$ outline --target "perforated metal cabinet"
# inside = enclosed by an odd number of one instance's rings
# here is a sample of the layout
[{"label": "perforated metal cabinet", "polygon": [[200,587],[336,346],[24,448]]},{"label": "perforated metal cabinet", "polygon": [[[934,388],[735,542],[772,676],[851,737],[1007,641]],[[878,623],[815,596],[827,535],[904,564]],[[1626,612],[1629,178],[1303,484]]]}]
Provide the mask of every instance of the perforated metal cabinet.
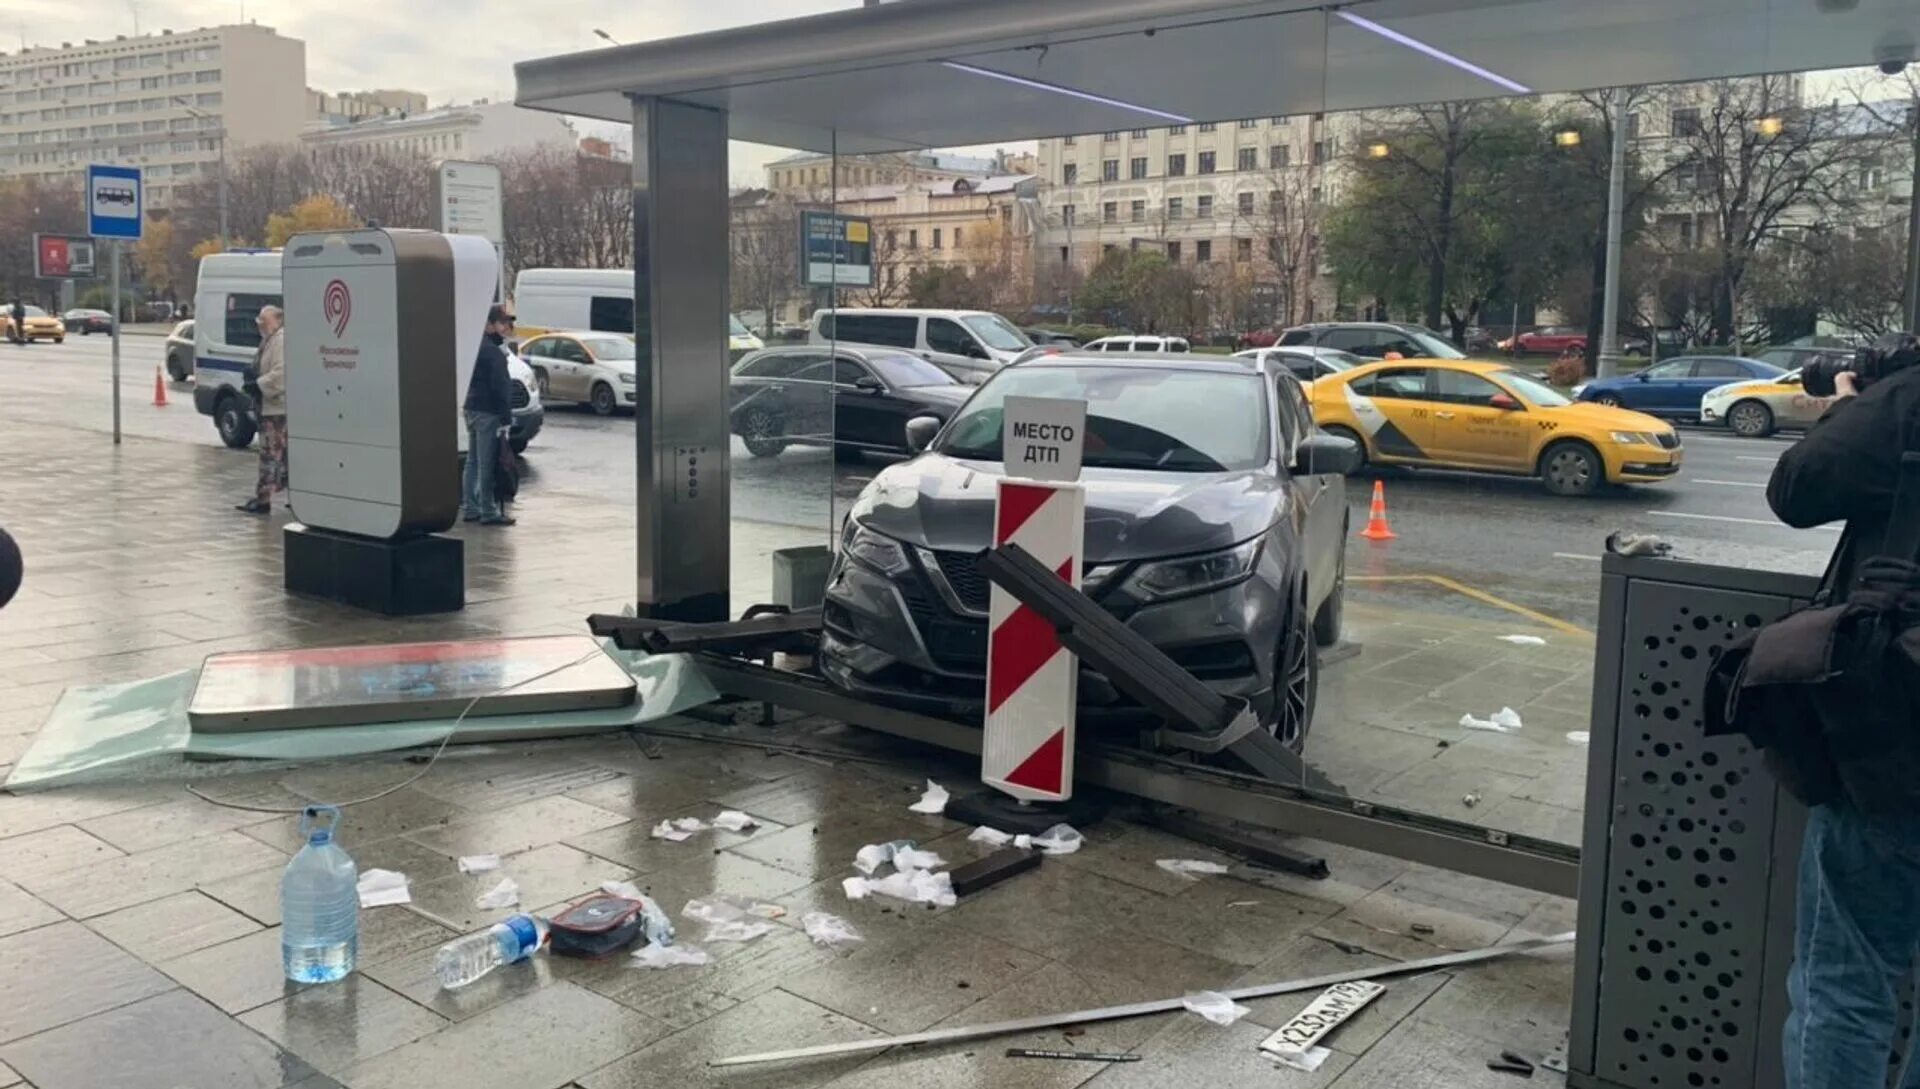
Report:
[{"label": "perforated metal cabinet", "polygon": [[1573,1018],[1569,1034],[1569,1085],[1586,1089],[1778,1089],[1786,974],[1792,955],[1794,874],[1805,811],[1776,787],[1756,751],[1740,736],[1705,738],[1700,704],[1705,673],[1720,648],[1805,602],[1818,586],[1813,578],[1669,561],[1608,556],[1604,566],[1586,803]]}]

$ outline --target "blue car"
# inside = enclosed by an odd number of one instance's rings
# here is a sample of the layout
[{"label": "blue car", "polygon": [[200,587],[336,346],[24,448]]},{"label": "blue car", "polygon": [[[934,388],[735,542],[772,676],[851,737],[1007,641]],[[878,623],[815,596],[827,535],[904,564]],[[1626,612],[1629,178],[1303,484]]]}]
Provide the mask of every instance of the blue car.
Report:
[{"label": "blue car", "polygon": [[1574,389],[1574,399],[1630,409],[1659,416],[1698,419],[1704,394],[1729,383],[1751,379],[1774,378],[1786,372],[1782,368],[1753,359],[1725,356],[1691,356],[1661,362],[1633,374],[1589,382]]}]

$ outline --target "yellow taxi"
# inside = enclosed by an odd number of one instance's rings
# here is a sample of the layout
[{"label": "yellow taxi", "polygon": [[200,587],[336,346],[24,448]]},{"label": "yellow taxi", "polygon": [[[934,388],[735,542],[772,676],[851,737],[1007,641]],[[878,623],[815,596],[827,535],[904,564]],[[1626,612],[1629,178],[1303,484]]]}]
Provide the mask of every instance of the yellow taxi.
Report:
[{"label": "yellow taxi", "polygon": [[24,305],[24,318],[21,329],[16,330],[13,326],[11,305],[0,304],[0,331],[8,341],[27,342],[38,340],[50,340],[56,343],[63,343],[67,331],[62,321],[38,306]]},{"label": "yellow taxi", "polygon": [[1539,477],[1555,495],[1588,495],[1605,484],[1656,482],[1676,475],[1682,462],[1681,438],[1668,423],[1636,411],[1573,401],[1538,377],[1498,363],[1463,360],[1420,359],[1383,361],[1321,377],[1309,386],[1315,421],[1324,430],[1357,441],[1368,460],[1388,464],[1472,470]]}]

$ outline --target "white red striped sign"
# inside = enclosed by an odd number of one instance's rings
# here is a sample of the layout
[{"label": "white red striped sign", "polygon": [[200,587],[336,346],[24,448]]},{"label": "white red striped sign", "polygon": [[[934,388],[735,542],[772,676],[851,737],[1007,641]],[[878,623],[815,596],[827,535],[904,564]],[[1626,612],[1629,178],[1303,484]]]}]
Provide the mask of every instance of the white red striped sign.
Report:
[{"label": "white red striped sign", "polygon": [[[1062,647],[1053,626],[996,584],[990,587],[986,714],[983,744],[982,780],[1015,798],[1033,801],[1061,801],[1071,797],[1078,667],[1076,657]],[[994,544],[1016,543],[1078,589],[1084,532],[1084,490],[1076,483],[1002,479],[998,483]]]}]

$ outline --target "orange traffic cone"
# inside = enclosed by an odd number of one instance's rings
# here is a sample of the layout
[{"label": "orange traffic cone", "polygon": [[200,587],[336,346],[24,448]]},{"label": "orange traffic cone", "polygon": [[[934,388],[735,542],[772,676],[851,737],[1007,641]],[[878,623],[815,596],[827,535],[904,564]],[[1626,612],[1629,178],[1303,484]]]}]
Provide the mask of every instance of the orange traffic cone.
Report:
[{"label": "orange traffic cone", "polygon": [[1383,482],[1375,480],[1367,527],[1358,535],[1363,538],[1376,541],[1396,540],[1397,536],[1390,528],[1386,513]]},{"label": "orange traffic cone", "polygon": [[156,366],[153,406],[158,407],[167,407],[168,403],[164,378],[161,367]]}]

